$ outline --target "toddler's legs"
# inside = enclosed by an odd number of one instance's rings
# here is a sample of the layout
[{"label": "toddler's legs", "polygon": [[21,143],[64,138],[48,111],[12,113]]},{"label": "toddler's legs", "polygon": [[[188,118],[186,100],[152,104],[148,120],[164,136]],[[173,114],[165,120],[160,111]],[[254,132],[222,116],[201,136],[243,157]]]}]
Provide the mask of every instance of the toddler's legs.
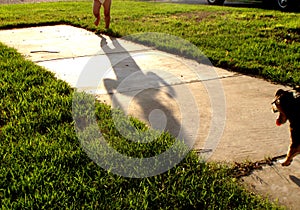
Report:
[{"label": "toddler's legs", "polygon": [[105,0],[105,2],[103,4],[104,9],[105,23],[105,28],[108,29],[110,25],[110,12],[111,4],[111,0]]},{"label": "toddler's legs", "polygon": [[100,10],[101,4],[99,0],[94,0],[93,7],[93,13],[96,19],[94,22],[95,25],[98,26],[100,21]]}]

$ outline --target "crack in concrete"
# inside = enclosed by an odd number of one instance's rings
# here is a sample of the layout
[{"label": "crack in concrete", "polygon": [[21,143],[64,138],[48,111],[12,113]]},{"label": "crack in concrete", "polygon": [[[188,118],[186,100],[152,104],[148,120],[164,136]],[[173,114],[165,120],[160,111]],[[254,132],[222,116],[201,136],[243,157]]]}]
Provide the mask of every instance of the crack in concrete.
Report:
[{"label": "crack in concrete", "polygon": [[212,78],[206,79],[198,79],[187,81],[178,82],[178,83],[164,84],[157,86],[146,86],[138,88],[139,87],[135,88],[122,90],[122,89],[108,91],[107,93],[103,94],[96,94],[99,95],[105,95],[110,94],[110,95],[114,94],[131,93],[129,92],[139,91],[151,88],[159,88],[175,86],[183,85],[188,84],[192,84],[200,82],[206,82],[210,81],[219,80],[225,79],[239,77],[243,75],[237,74],[233,74],[235,75],[224,76]]},{"label": "crack in concrete", "polygon": [[[155,51],[155,49],[142,49],[140,50],[124,51],[109,53],[110,52],[106,53],[102,52],[90,54],[82,55],[69,56],[58,58],[46,59],[33,61],[36,63],[46,62],[51,61],[65,60],[72,59],[88,57],[96,56],[109,55],[116,54],[120,54],[125,53],[123,54],[133,53],[146,52]],[[38,50],[36,51],[32,51],[29,53],[45,52],[54,53],[46,50]],[[56,51],[55,53],[57,53]]]}]

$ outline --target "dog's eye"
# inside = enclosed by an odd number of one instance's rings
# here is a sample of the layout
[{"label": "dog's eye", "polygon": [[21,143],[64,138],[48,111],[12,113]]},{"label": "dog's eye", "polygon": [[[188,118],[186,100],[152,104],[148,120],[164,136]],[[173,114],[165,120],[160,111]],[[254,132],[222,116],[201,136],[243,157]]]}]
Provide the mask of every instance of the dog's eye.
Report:
[{"label": "dog's eye", "polygon": [[275,104],[276,105],[280,103],[280,100],[279,99],[275,99],[271,104]]},{"label": "dog's eye", "polygon": [[280,101],[281,100],[278,99],[274,100],[272,104],[278,105],[279,103],[280,105]]}]

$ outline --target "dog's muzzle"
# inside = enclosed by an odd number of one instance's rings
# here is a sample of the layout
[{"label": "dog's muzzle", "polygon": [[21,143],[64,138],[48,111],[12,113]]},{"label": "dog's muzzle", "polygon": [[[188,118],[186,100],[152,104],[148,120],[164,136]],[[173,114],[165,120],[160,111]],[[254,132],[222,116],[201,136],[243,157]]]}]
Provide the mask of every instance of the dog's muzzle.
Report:
[{"label": "dog's muzzle", "polygon": [[278,111],[278,109],[276,105],[276,100],[271,103],[272,107],[272,111],[273,113],[277,113]]}]

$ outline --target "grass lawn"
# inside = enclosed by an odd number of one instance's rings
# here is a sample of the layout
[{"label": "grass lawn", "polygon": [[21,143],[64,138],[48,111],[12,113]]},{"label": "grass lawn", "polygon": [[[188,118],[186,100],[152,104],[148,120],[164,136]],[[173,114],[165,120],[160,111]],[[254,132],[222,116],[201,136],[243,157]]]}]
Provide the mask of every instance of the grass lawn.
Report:
[{"label": "grass lawn", "polygon": [[[31,62],[26,60],[13,49],[0,44],[0,156],[1,160],[0,175],[0,207],[6,209],[80,208],[95,209],[229,209],[275,209],[279,207],[243,189],[236,178],[232,176],[231,168],[213,163],[202,163],[194,153],[190,152],[182,162],[168,172],[153,177],[140,179],[126,178],[109,173],[92,162],[82,150],[77,139],[72,118],[72,89],[62,81],[55,79],[53,75]],[[300,32],[299,13],[283,13],[271,10],[215,7],[197,5],[169,4],[114,0],[112,7],[112,30],[106,31],[94,28],[90,2],[69,2],[11,5],[0,5],[0,29],[20,27],[64,23],[119,37],[141,32],[160,32],[179,36],[190,41],[204,51],[214,64],[231,70],[259,76],[280,83],[296,85],[300,80]],[[120,151],[125,151],[135,157],[140,157],[163,150],[174,142],[173,137],[163,133],[155,144],[149,145],[124,144],[125,139],[117,132],[112,121],[110,107],[96,103],[96,115],[99,120],[101,130],[111,144]],[[125,122],[131,121],[138,129],[148,130],[143,124],[134,119],[124,116],[120,118]]]}]

